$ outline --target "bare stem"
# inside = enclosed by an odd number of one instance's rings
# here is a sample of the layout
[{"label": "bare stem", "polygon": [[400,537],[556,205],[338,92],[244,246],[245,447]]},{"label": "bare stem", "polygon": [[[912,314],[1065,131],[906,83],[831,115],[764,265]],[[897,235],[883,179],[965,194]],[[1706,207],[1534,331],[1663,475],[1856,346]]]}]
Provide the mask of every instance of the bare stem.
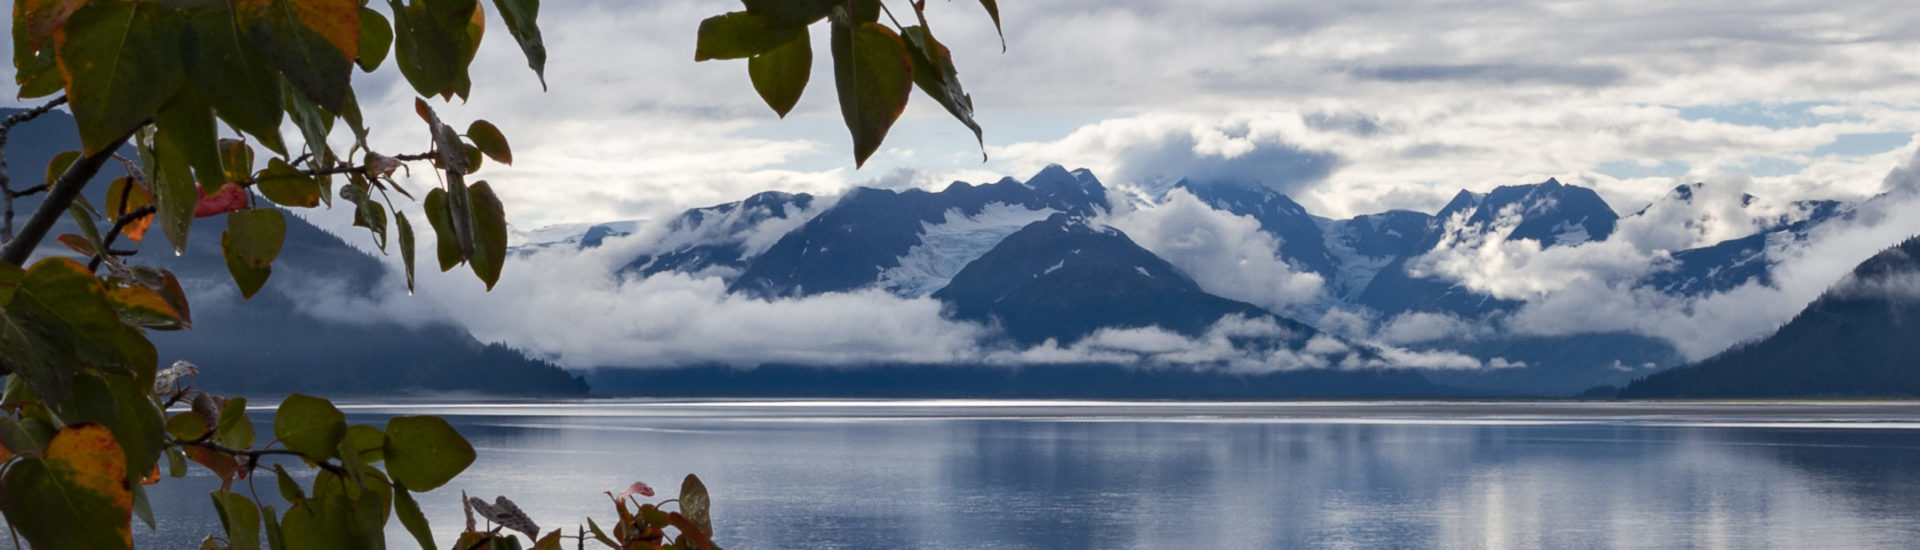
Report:
[{"label": "bare stem", "polygon": [[[4,211],[0,216],[4,218],[0,223],[0,243],[10,244],[13,239],[14,199],[38,191],[30,190],[17,193],[11,188],[7,162],[5,156],[5,145],[11,129],[15,126],[41,116],[67,101],[64,95],[35,108],[11,115],[0,121],[0,210]],[[41,188],[45,186],[35,186]]]}]

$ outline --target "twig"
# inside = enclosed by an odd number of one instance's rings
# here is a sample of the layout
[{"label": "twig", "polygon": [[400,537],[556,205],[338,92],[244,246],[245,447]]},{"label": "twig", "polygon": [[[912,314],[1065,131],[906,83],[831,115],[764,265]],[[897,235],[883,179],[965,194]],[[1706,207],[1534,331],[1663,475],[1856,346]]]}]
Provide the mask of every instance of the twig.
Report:
[{"label": "twig", "polygon": [[[198,447],[233,456],[244,456],[248,458],[248,469],[252,470],[258,467],[258,459],[263,456],[292,456],[312,460],[305,455],[295,451],[283,449],[269,449],[247,450],[235,449],[218,444],[211,441],[188,441],[170,437],[172,445]],[[342,466],[326,461],[314,461],[319,467],[337,475],[345,475],[346,471]]]},{"label": "twig", "polygon": [[[116,139],[100,151],[80,158],[56,180],[39,206],[18,233],[8,240],[0,250],[0,262],[23,266],[44,237],[104,164],[138,129],[144,127],[146,123],[142,123]],[[6,210],[11,213],[10,201]]]},{"label": "twig", "polygon": [[13,239],[14,199],[36,191],[24,191],[17,195],[12,189],[5,154],[5,145],[11,129],[15,126],[38,117],[65,103],[68,99],[63,95],[35,108],[11,115],[0,121],[0,210],[4,210],[4,221],[0,223],[0,243],[10,243]]},{"label": "twig", "polygon": [[[150,204],[119,216],[102,241],[103,250],[99,251],[89,263],[89,270],[97,270],[105,255],[133,255],[137,251],[116,251],[111,248],[126,226],[144,217],[152,215],[156,212],[156,207]],[[117,208],[125,208],[123,204]],[[122,254],[118,252],[127,252]]]}]

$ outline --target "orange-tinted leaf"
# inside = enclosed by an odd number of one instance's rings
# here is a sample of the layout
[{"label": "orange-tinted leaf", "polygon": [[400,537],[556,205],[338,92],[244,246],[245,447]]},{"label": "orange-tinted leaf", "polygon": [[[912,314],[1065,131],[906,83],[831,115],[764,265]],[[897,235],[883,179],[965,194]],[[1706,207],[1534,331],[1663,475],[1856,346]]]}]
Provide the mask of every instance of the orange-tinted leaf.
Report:
[{"label": "orange-tinted leaf", "polygon": [[[110,218],[117,219],[127,213],[152,205],[152,193],[131,177],[124,177],[114,181],[109,188],[106,206],[109,210]],[[147,229],[151,226],[153,216],[150,214],[136,219],[123,227],[122,234],[135,242],[142,242]]]},{"label": "orange-tinted leaf", "polygon": [[89,241],[83,236],[76,234],[64,234],[56,237],[56,241],[67,247],[77,253],[85,257],[91,257],[97,254],[97,252]]},{"label": "orange-tinted leaf", "polygon": [[111,291],[110,296],[123,321],[136,326],[168,330],[184,328],[180,316],[166,300],[154,289],[144,286],[126,286]]},{"label": "orange-tinted leaf", "polygon": [[266,57],[279,68],[293,87],[329,111],[340,112],[350,88],[351,69],[358,54],[360,34],[360,8],[358,3],[341,0],[235,0],[234,7],[242,28]]},{"label": "orange-tinted leaf", "polygon": [[230,486],[231,482],[239,477],[244,477],[244,473],[233,456],[195,446],[188,446],[184,448],[188,459],[200,464],[216,474],[222,481],[223,488]]},{"label": "orange-tinted leaf", "polygon": [[46,550],[92,548],[130,548],[132,544],[130,525],[134,500],[122,449],[108,427],[93,423],[79,423],[61,429],[52,437],[42,455],[17,462],[7,470],[4,480],[6,491],[0,494],[0,506],[10,523],[35,548]]}]

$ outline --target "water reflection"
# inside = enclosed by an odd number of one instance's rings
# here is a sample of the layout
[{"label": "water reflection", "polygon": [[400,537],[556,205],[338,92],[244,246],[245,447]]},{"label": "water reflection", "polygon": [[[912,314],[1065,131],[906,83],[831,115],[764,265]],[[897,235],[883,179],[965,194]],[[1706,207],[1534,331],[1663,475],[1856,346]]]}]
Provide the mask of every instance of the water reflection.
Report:
[{"label": "water reflection", "polygon": [[[458,493],[511,496],[548,528],[609,516],[602,492],[643,479],[670,495],[685,472],[698,472],[714,494],[718,539],[733,548],[1810,548],[1898,548],[1920,539],[1920,523],[1911,512],[1920,499],[1920,429],[1700,427],[1689,421],[1649,424],[1611,418],[1451,424],[1447,417],[1270,421],[1286,415],[1101,411],[1048,415],[1045,407],[1012,411],[862,408],[857,412],[734,405],[650,409],[611,405],[501,409],[442,409],[481,450],[482,459],[466,474],[421,502],[446,539],[459,522]],[[157,534],[136,527],[144,547],[182,548],[219,528],[205,497],[213,481],[198,473],[153,487],[156,507],[193,514],[164,514]],[[355,422],[378,422],[394,408],[352,409]],[[411,547],[396,527],[389,539]]]}]

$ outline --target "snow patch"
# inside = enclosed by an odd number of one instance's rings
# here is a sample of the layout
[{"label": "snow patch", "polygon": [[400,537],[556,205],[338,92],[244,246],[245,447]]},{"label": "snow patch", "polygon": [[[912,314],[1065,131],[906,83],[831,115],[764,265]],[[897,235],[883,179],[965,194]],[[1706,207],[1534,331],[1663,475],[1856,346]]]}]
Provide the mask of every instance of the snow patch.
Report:
[{"label": "snow patch", "polygon": [[919,243],[898,259],[898,265],[881,273],[878,282],[881,287],[896,295],[911,298],[923,297],[946,286],[964,266],[983,255],[1007,237],[1025,226],[1044,220],[1055,211],[1044,209],[1030,210],[1018,204],[992,203],[973,216],[966,216],[958,209],[949,210],[944,214],[940,223],[923,223]]}]

